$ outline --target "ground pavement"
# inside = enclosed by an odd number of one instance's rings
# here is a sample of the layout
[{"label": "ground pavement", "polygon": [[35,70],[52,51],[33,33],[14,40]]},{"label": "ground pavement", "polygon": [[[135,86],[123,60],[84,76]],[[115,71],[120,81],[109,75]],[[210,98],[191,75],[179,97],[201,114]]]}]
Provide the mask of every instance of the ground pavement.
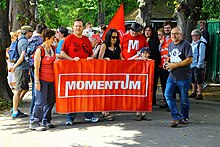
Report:
[{"label": "ground pavement", "polygon": [[[153,112],[148,114],[152,119],[152,121],[134,121],[135,113],[112,113],[116,119],[110,122],[102,119],[97,123],[89,123],[84,121],[83,115],[78,115],[75,124],[72,126],[65,126],[65,115],[53,114],[53,119],[52,121],[57,127],[43,132],[32,131],[28,129],[29,123],[29,118],[24,118],[12,120],[9,112],[6,112],[0,116],[0,147],[75,147],[216,147],[220,146],[220,142],[219,138],[220,134],[220,98],[215,93],[220,91],[213,88],[211,92],[205,95],[203,101],[191,99],[190,122],[188,125],[181,125],[176,128],[172,128],[169,126],[171,121],[170,113],[156,106],[153,107]],[[31,93],[29,91],[24,99],[24,104],[21,105],[21,110],[28,113],[30,104]],[[158,99],[161,99],[161,90],[158,91]],[[96,113],[96,116],[101,117],[101,113]]]}]

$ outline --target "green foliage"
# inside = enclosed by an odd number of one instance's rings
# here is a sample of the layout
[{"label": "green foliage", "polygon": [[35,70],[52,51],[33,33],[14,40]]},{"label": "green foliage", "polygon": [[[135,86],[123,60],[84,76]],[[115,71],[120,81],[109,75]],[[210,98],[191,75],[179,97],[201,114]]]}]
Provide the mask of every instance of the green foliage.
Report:
[{"label": "green foliage", "polygon": [[6,99],[0,98],[0,111],[2,111],[6,110],[11,107],[11,103],[9,103]]},{"label": "green foliage", "polygon": [[[39,0],[38,10],[39,12],[38,21],[46,23],[46,25],[50,27],[51,28],[56,28],[59,26],[66,26],[71,27],[72,23],[75,18],[81,18],[86,22],[90,21],[95,25],[93,26],[98,26],[98,1],[96,0],[79,0],[75,1],[69,0],[57,0],[58,4],[57,2],[58,9],[57,11],[54,9],[56,4],[56,0],[55,1]],[[114,14],[119,7],[123,0],[101,0],[101,9],[103,13],[104,11],[105,17],[105,24],[108,24]],[[132,10],[136,7],[138,7],[138,4],[136,0],[124,0],[125,6],[125,14],[129,13]]]},{"label": "green foliage", "polygon": [[6,7],[6,0],[1,0],[0,3],[0,9],[5,9]]},{"label": "green foliage", "polygon": [[204,20],[209,19],[220,19],[220,10],[219,12],[220,4],[220,0],[203,0],[203,5],[201,19],[206,19]]}]

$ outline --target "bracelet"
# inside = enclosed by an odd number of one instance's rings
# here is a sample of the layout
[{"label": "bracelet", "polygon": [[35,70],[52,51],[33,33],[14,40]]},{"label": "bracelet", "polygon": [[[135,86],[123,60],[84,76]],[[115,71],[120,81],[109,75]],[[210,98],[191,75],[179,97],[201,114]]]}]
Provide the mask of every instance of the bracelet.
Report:
[{"label": "bracelet", "polygon": [[39,82],[35,82],[35,84],[39,84]]}]

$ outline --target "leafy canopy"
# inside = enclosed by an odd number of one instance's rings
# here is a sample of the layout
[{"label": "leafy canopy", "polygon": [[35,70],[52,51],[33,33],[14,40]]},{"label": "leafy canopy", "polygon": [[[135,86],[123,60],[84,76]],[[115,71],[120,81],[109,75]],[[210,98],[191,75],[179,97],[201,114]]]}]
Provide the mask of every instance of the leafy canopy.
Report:
[{"label": "leafy canopy", "polygon": [[[74,0],[76,1],[68,0],[55,0],[51,1],[45,0],[39,0],[38,3],[38,21],[46,23],[46,25],[50,27],[51,28],[56,28],[59,26],[66,26],[71,27],[72,23],[75,18],[81,18],[86,22],[90,21],[91,22],[92,22],[94,26],[98,26],[98,0]],[[119,7],[123,0],[100,0],[101,2],[101,9],[103,13],[105,16],[105,24],[107,25],[116,11]],[[136,0],[124,0],[125,8],[125,14],[126,14],[133,10],[133,9],[138,7],[138,4]],[[58,8],[57,12],[54,8],[56,4]]]}]

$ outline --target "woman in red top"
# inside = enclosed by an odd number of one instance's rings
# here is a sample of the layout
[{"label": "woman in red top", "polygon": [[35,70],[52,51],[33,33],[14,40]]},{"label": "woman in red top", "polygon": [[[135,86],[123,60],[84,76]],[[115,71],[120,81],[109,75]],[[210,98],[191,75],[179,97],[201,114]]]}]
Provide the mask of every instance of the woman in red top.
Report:
[{"label": "woman in red top", "polygon": [[[33,130],[43,131],[46,130],[46,127],[51,128],[56,127],[50,122],[51,120],[51,111],[54,105],[55,101],[54,81],[54,77],[53,62],[55,61],[56,57],[55,51],[55,47],[53,46],[52,45],[55,33],[55,32],[49,29],[45,29],[43,33],[43,44],[37,48],[37,49],[34,56],[34,72],[35,80],[36,96],[34,108],[30,120],[30,129]],[[42,120],[42,125],[41,127],[39,122]]]}]

